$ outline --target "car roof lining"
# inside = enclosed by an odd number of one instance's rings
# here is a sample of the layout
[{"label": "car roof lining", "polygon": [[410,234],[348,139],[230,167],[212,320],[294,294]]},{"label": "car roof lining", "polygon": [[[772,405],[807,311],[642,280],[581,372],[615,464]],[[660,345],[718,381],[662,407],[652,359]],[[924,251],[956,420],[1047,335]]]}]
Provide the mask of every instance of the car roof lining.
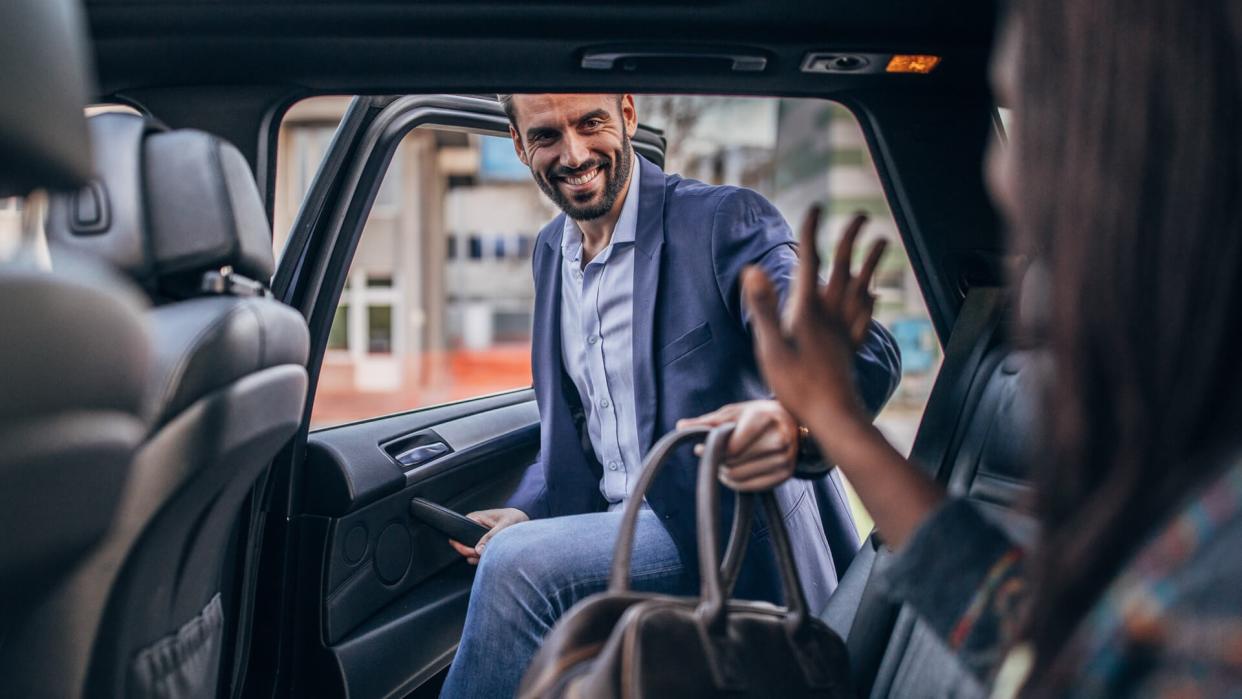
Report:
[{"label": "car roof lining", "polygon": [[[240,2],[236,0],[87,0],[87,11],[96,53],[101,95],[139,88],[199,85],[289,85],[320,93],[544,91],[551,89],[574,91],[641,89],[645,91],[807,96],[854,89],[921,87],[942,90],[980,87],[996,21],[995,3],[987,0],[879,0],[871,2],[784,0],[697,0],[576,3],[559,0],[524,2],[371,0],[359,3],[323,0]],[[705,41],[757,52],[769,58],[765,71],[746,74],[724,70],[597,71],[581,68],[581,55],[588,46],[640,43],[701,49]],[[935,53],[945,59],[931,76],[803,74],[801,62],[809,51]]]}]

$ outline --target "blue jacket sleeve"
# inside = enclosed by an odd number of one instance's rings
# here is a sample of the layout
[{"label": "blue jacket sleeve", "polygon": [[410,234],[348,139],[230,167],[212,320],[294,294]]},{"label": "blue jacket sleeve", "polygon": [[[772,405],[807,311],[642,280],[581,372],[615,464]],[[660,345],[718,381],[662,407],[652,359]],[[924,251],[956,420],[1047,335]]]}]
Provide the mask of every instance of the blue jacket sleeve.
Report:
[{"label": "blue jacket sleeve", "polygon": [[505,506],[521,510],[532,520],[550,516],[550,508],[547,497],[546,477],[541,457],[536,457],[535,461],[528,467],[515,491],[509,498]]},{"label": "blue jacket sleeve", "polygon": [[[754,264],[763,269],[776,287],[782,308],[788,297],[798,262],[795,241],[790,227],[774,206],[759,194],[745,189],[735,189],[724,197],[716,211],[713,235],[713,257],[718,288],[731,313],[749,329],[749,316],[741,301],[741,273],[746,266]],[[897,387],[901,376],[901,358],[895,339],[883,326],[873,320],[863,343],[855,357],[855,377],[863,403],[872,415],[878,414]]]}]

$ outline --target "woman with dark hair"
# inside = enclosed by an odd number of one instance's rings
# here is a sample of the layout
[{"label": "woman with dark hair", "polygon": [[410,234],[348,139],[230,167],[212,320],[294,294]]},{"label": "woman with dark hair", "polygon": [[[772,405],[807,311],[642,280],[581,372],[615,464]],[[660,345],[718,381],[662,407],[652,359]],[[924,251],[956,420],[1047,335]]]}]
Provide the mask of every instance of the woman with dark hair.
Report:
[{"label": "woman with dark hair", "polygon": [[[1050,452],[1033,463],[1041,543],[1028,555],[964,501],[954,500],[887,444],[861,409],[850,379],[850,357],[872,310],[868,284],[882,249],[873,248],[856,276],[849,265],[861,217],[842,236],[827,286],[818,284],[814,237],[818,214],[814,211],[802,229],[804,262],[794,302],[782,329],[772,288],[760,271],[748,271],[744,287],[756,322],[759,359],[771,387],[854,485],[888,543],[900,552],[887,579],[998,696],[1020,690],[1025,696],[1217,695],[1242,688],[1242,369],[1234,326],[1242,317],[1242,4],[1234,0],[1101,0],[1092,2],[1016,1],[993,80],[1014,115],[1009,146],[992,148],[988,179],[1023,257],[1037,261],[1050,283],[1038,334],[1051,359],[1043,397]],[[1031,332],[1031,318],[1019,318],[1022,332]]]}]

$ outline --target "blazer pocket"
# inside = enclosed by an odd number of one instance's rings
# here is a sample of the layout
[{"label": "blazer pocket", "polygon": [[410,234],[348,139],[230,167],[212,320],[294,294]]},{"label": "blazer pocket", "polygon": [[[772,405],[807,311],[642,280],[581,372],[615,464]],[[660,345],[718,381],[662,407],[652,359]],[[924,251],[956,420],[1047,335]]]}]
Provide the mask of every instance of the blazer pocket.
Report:
[{"label": "blazer pocket", "polygon": [[705,321],[667,344],[657,352],[658,366],[664,366],[686,355],[711,341],[712,335],[710,324]]}]

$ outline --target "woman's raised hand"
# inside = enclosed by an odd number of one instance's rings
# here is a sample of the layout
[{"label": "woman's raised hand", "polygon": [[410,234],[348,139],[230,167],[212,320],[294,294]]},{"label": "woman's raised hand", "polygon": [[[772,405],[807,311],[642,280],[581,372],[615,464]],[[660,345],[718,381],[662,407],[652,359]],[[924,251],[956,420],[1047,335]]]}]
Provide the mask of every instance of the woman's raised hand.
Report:
[{"label": "woman's raised hand", "polygon": [[[813,206],[807,213],[800,232],[800,264],[782,321],[778,311],[776,290],[763,271],[752,266],[743,273],[744,294],[754,323],[757,359],[769,385],[783,405],[805,425],[829,425],[843,419],[869,421],[856,390],[853,374],[853,356],[867,335],[875,300],[869,286],[886,244],[882,239],[873,244],[857,274],[851,273],[851,262],[856,241],[867,219],[862,213],[852,219],[838,242],[827,284],[819,284],[820,263],[815,239],[821,216],[820,206]],[[823,448],[830,450],[829,435],[817,435]]]}]

